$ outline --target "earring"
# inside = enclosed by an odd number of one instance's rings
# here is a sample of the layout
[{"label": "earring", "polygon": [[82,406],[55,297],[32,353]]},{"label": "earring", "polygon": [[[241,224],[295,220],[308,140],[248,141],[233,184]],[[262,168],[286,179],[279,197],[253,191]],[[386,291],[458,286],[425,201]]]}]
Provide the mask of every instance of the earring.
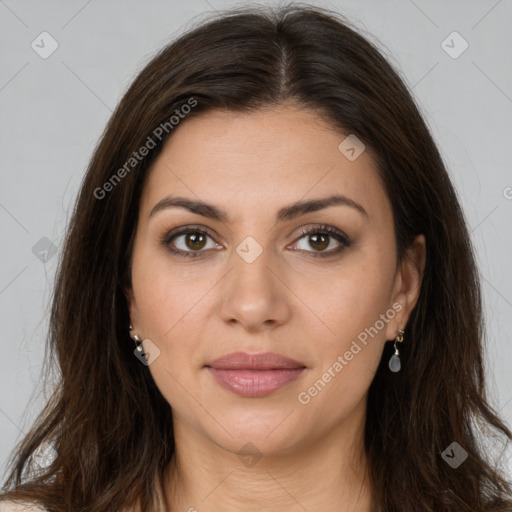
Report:
[{"label": "earring", "polygon": [[399,350],[395,344],[403,342],[404,329],[398,329],[398,334],[395,339],[394,343],[394,347],[395,353],[391,357],[388,364],[389,367],[392,372],[399,372],[401,368],[401,363],[399,355]]},{"label": "earring", "polygon": [[[143,350],[142,345],[142,341],[140,338],[137,334],[133,334],[132,336],[135,342],[137,351],[142,352]],[[129,326],[130,331],[133,331],[133,328],[131,324]]]}]

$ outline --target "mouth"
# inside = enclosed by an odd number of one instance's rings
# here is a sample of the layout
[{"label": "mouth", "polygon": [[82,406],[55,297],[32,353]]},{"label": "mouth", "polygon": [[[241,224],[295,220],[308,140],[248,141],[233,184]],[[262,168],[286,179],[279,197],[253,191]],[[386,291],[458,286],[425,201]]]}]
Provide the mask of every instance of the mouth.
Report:
[{"label": "mouth", "polygon": [[305,368],[287,369],[257,370],[225,370],[208,367],[207,368],[220,385],[238,395],[248,398],[259,398],[267,396],[284,387],[294,381],[301,375]]},{"label": "mouth", "polygon": [[243,352],[238,352],[225,355],[204,366],[219,384],[226,389],[240,396],[248,398],[259,398],[267,396],[295,381],[307,369],[304,364],[279,354],[271,353],[250,354]]}]

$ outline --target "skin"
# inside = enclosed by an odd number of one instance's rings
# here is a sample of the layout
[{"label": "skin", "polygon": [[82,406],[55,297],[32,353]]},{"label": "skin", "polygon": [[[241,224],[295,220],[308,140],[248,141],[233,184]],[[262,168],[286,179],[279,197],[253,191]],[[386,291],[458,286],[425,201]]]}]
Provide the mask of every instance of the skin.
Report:
[{"label": "skin", "polygon": [[[337,148],[345,136],[332,128],[316,113],[288,103],[245,115],[218,110],[185,120],[177,127],[150,171],[142,195],[132,263],[132,288],[126,290],[134,333],[153,342],[161,353],[148,367],[157,385],[172,408],[176,453],[166,472],[165,496],[170,510],[229,511],[370,511],[370,488],[363,448],[363,435],[368,390],[382,354],[385,341],[395,339],[399,328],[404,328],[418,297],[425,260],[425,238],[419,234],[401,265],[397,265],[391,205],[378,178],[374,162],[368,149],[351,162]],[[204,366],[219,356],[238,350],[253,352],[276,352],[302,362],[307,368],[297,380],[264,398],[243,398],[219,386]],[[395,303],[394,315],[361,349],[306,405],[299,402],[298,394],[307,390],[348,350],[359,334],[377,322]],[[332,206],[282,222],[276,222],[276,211],[296,201],[327,197],[334,193],[342,194],[363,206],[368,216],[347,205]],[[230,220],[213,220],[178,206],[165,209],[148,218],[152,207],[168,194],[205,201],[225,210]],[[202,251],[198,258],[187,258],[171,254],[159,239],[179,227],[198,224],[213,231],[198,250],[184,234],[169,242],[183,251]],[[325,259],[312,254],[336,250],[341,244],[333,237],[320,251],[310,235],[300,235],[300,228],[323,224],[342,230],[353,243]],[[264,251],[250,264],[235,251],[247,236],[253,237]],[[239,453],[257,457],[243,460]]]}]

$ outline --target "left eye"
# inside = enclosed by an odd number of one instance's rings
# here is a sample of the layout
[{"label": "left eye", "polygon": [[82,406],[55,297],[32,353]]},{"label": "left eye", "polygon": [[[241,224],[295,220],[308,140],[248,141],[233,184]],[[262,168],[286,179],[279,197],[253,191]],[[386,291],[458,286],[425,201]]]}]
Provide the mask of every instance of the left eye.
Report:
[{"label": "left eye", "polygon": [[[312,256],[317,257],[330,256],[338,253],[346,247],[350,246],[350,239],[341,232],[329,227],[323,228],[310,228],[304,231],[296,244],[298,249],[311,253]],[[304,244],[302,247],[298,246],[303,239]],[[311,247],[313,251],[310,250]]]},{"label": "left eye", "polygon": [[[304,240],[306,243],[316,251],[322,251],[327,250],[332,245],[336,246],[336,242],[332,235],[320,233],[313,234],[309,234],[304,236],[298,240]],[[299,249],[304,250],[309,250],[308,247],[302,247],[298,246]]]}]

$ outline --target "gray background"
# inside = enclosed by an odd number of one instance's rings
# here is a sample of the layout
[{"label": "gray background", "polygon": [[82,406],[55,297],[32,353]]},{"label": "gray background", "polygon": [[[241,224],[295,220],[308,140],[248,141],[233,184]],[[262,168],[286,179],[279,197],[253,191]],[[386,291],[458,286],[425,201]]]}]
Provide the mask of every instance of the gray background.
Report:
[{"label": "gray background", "polygon": [[[159,1],[111,0],[56,1],[0,0],[0,150],[1,160],[0,183],[0,329],[0,469],[2,473],[10,451],[26,430],[45,400],[40,381],[51,287],[66,225],[74,199],[92,151],[112,111],[133,78],[156,50],[185,30],[205,12],[246,3],[220,0]],[[411,86],[444,157],[466,213],[481,270],[489,340],[486,356],[491,403],[512,424],[512,344],[512,278],[509,266],[512,244],[510,222],[512,215],[512,71],[510,62],[512,7],[511,0],[430,0],[354,1],[315,2],[343,13],[380,45]],[[455,30],[468,42],[469,48],[456,59],[447,54],[441,43]],[[58,49],[44,60],[30,45],[45,30],[58,42]],[[461,40],[450,38],[444,47],[453,53],[462,50]],[[41,253],[48,245],[47,238],[55,245],[56,252]]]}]

